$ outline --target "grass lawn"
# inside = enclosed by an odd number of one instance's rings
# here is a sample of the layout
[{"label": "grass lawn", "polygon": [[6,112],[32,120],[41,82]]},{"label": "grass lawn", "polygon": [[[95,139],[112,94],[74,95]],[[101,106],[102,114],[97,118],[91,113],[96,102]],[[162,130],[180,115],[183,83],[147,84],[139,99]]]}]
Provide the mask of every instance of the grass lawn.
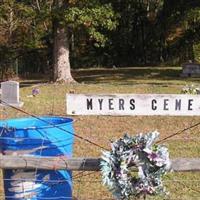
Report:
[{"label": "grass lawn", "polygon": [[[21,99],[24,103],[23,109],[31,113],[38,115],[66,115],[65,102],[65,95],[71,91],[78,93],[102,93],[106,94],[117,93],[169,93],[180,94],[182,88],[188,84],[199,84],[200,78],[180,78],[181,69],[177,67],[145,67],[141,68],[137,68],[111,69],[95,69],[79,70],[73,71],[73,76],[80,84],[66,85],[60,85],[47,83],[43,83],[44,80],[34,80],[22,81],[20,92]],[[124,117],[98,116],[74,116],[75,121],[74,125],[76,133],[108,148],[111,140],[115,140],[125,133],[134,134],[156,130],[160,131],[160,139],[192,125],[200,121],[200,117],[180,117],[158,116],[128,116]],[[200,172],[188,173],[169,173],[165,178],[165,182],[169,195],[164,199],[196,200],[200,199]],[[180,135],[165,142],[165,145],[169,147],[170,154],[171,158],[182,157],[199,157],[200,153],[200,126],[192,129]],[[93,199],[107,199],[112,198],[110,194],[105,187],[101,185],[99,173],[97,172],[84,176],[74,173],[74,196],[78,199],[82,199],[86,200]],[[101,150],[96,147],[86,143],[76,138],[74,149],[74,156],[79,157],[96,157],[101,155]],[[1,111],[1,119],[12,118],[24,116],[24,114],[17,112],[10,108],[7,108]],[[41,93],[36,97],[32,98],[28,97],[31,93],[33,87],[38,87]],[[163,197],[151,197],[147,199],[163,199]],[[88,174],[86,171],[84,174]]]}]

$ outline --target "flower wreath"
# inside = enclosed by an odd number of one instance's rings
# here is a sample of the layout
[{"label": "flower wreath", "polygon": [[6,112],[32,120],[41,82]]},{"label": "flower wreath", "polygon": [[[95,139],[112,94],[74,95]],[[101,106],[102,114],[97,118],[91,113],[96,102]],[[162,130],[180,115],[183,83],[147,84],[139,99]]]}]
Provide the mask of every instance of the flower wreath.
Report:
[{"label": "flower wreath", "polygon": [[[101,162],[101,168],[103,183],[105,185],[111,190],[116,199],[129,199],[131,196],[136,198],[141,196],[152,195],[166,194],[165,189],[162,182],[162,177],[170,168],[170,163],[168,150],[165,146],[153,144],[158,137],[159,133],[155,131],[145,135],[141,134],[132,137],[126,134],[124,137],[116,141],[111,144],[112,150],[110,151],[104,151]],[[138,173],[136,172],[135,167],[138,169]]]},{"label": "flower wreath", "polygon": [[195,86],[196,85],[191,84],[193,85],[189,85],[188,87],[188,85],[184,87],[181,91],[181,93],[186,94],[199,95],[200,93],[200,88]]}]

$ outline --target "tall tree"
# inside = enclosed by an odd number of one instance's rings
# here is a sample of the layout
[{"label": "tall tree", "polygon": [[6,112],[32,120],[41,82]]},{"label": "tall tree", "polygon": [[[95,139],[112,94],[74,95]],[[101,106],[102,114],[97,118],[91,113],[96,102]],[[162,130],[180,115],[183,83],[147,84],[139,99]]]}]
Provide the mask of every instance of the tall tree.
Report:
[{"label": "tall tree", "polygon": [[54,80],[64,82],[72,82],[73,80],[70,70],[70,64],[69,57],[70,49],[69,51],[70,42],[70,38],[74,32],[83,31],[87,32],[89,39],[97,41],[96,45],[104,45],[106,41],[106,37],[102,34],[103,30],[113,30],[116,26],[116,17],[114,13],[110,4],[104,4],[99,0],[74,0],[62,1],[54,0],[54,9],[53,11],[54,15],[53,19],[54,41]]},{"label": "tall tree", "polygon": [[0,64],[2,75],[1,79],[6,72],[6,71],[10,69],[12,64],[17,57],[18,57],[21,52],[22,55],[22,49],[28,48],[28,46],[39,46],[33,44],[35,40],[34,37],[33,30],[29,28],[32,27],[33,22],[35,14],[36,14],[32,8],[20,2],[16,3],[16,1],[14,0],[6,0],[0,2]]},{"label": "tall tree", "polygon": [[[74,82],[74,80],[71,74],[71,70],[69,56],[69,34],[67,23],[63,23],[64,19],[60,20],[59,18],[62,14],[61,12],[57,18],[53,18],[52,22],[53,24],[53,59],[54,77],[54,81],[61,82]],[[70,5],[66,2],[57,0],[54,0],[53,5],[55,10],[57,11],[61,11],[64,13],[67,8]]]},{"label": "tall tree", "polygon": [[[26,35],[21,32],[16,34],[21,36],[16,43],[19,47],[32,48],[40,48],[53,43],[53,55],[54,81],[63,82],[70,82],[74,81],[71,75],[71,70],[69,57],[72,34],[79,32],[84,32],[92,42],[92,39],[95,44],[100,46],[105,44],[107,38],[102,34],[106,30],[113,30],[116,26],[116,17],[110,4],[101,3],[101,0],[29,0],[5,0],[5,4],[3,1],[3,9],[6,14],[7,21],[3,24],[7,27],[7,32],[3,35],[5,40],[8,31],[9,38],[14,39],[13,29],[22,31],[25,30]],[[0,19],[5,18],[4,14],[0,14]],[[11,8],[15,8],[15,12],[8,10]],[[16,18],[16,24],[13,19],[14,15]],[[26,17],[22,18],[21,19],[21,14]],[[52,40],[48,44],[47,40]],[[9,39],[12,45],[14,43]],[[51,34],[53,38],[50,38]]]}]

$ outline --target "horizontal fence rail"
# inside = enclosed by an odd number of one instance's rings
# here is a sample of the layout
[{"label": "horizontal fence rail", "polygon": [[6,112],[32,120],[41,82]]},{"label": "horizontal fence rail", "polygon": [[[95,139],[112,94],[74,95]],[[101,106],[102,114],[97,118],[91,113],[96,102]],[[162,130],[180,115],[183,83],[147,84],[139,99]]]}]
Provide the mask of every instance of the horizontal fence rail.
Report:
[{"label": "horizontal fence rail", "polygon": [[[28,156],[0,155],[0,168],[5,169],[33,169],[54,170],[63,170],[84,171],[99,171],[100,169],[100,163],[101,159],[99,158],[68,158],[63,156],[59,157],[44,157]],[[171,169],[174,171],[186,172],[187,171],[200,171],[200,158],[179,158],[175,159],[172,159],[171,162],[172,162]]]}]

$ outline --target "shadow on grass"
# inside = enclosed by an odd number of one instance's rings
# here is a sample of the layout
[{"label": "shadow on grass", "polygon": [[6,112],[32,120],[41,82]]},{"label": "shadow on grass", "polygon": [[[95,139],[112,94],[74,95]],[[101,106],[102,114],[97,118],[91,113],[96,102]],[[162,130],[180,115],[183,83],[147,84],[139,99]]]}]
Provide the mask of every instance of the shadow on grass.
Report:
[{"label": "shadow on grass", "polygon": [[111,83],[118,82],[118,84],[130,84],[134,82],[134,84],[137,84],[137,81],[148,80],[149,85],[152,81],[155,85],[157,80],[158,81],[166,81],[170,80],[185,81],[190,80],[195,81],[199,81],[199,78],[186,78],[180,77],[181,72],[181,68],[175,67],[137,67],[133,68],[129,68],[109,69],[89,69],[72,71],[75,78],[78,82],[91,83]]},{"label": "shadow on grass", "polygon": [[[195,82],[199,82],[200,78],[186,78],[180,77],[181,71],[182,71],[180,67],[133,67],[129,68],[96,68],[82,69],[72,70],[72,75],[78,83],[98,84],[100,83],[105,84],[130,85],[135,84],[139,84],[144,83],[142,84],[157,85],[161,85],[163,86],[173,84],[181,84],[190,81]],[[20,81],[20,87],[27,87],[39,84],[44,84],[50,82],[48,74],[42,77],[38,76],[35,76],[31,78]]]},{"label": "shadow on grass", "polygon": [[48,83],[50,81],[44,80],[28,80],[24,81],[20,81],[20,86],[21,88],[26,87],[30,87],[36,85]]}]

